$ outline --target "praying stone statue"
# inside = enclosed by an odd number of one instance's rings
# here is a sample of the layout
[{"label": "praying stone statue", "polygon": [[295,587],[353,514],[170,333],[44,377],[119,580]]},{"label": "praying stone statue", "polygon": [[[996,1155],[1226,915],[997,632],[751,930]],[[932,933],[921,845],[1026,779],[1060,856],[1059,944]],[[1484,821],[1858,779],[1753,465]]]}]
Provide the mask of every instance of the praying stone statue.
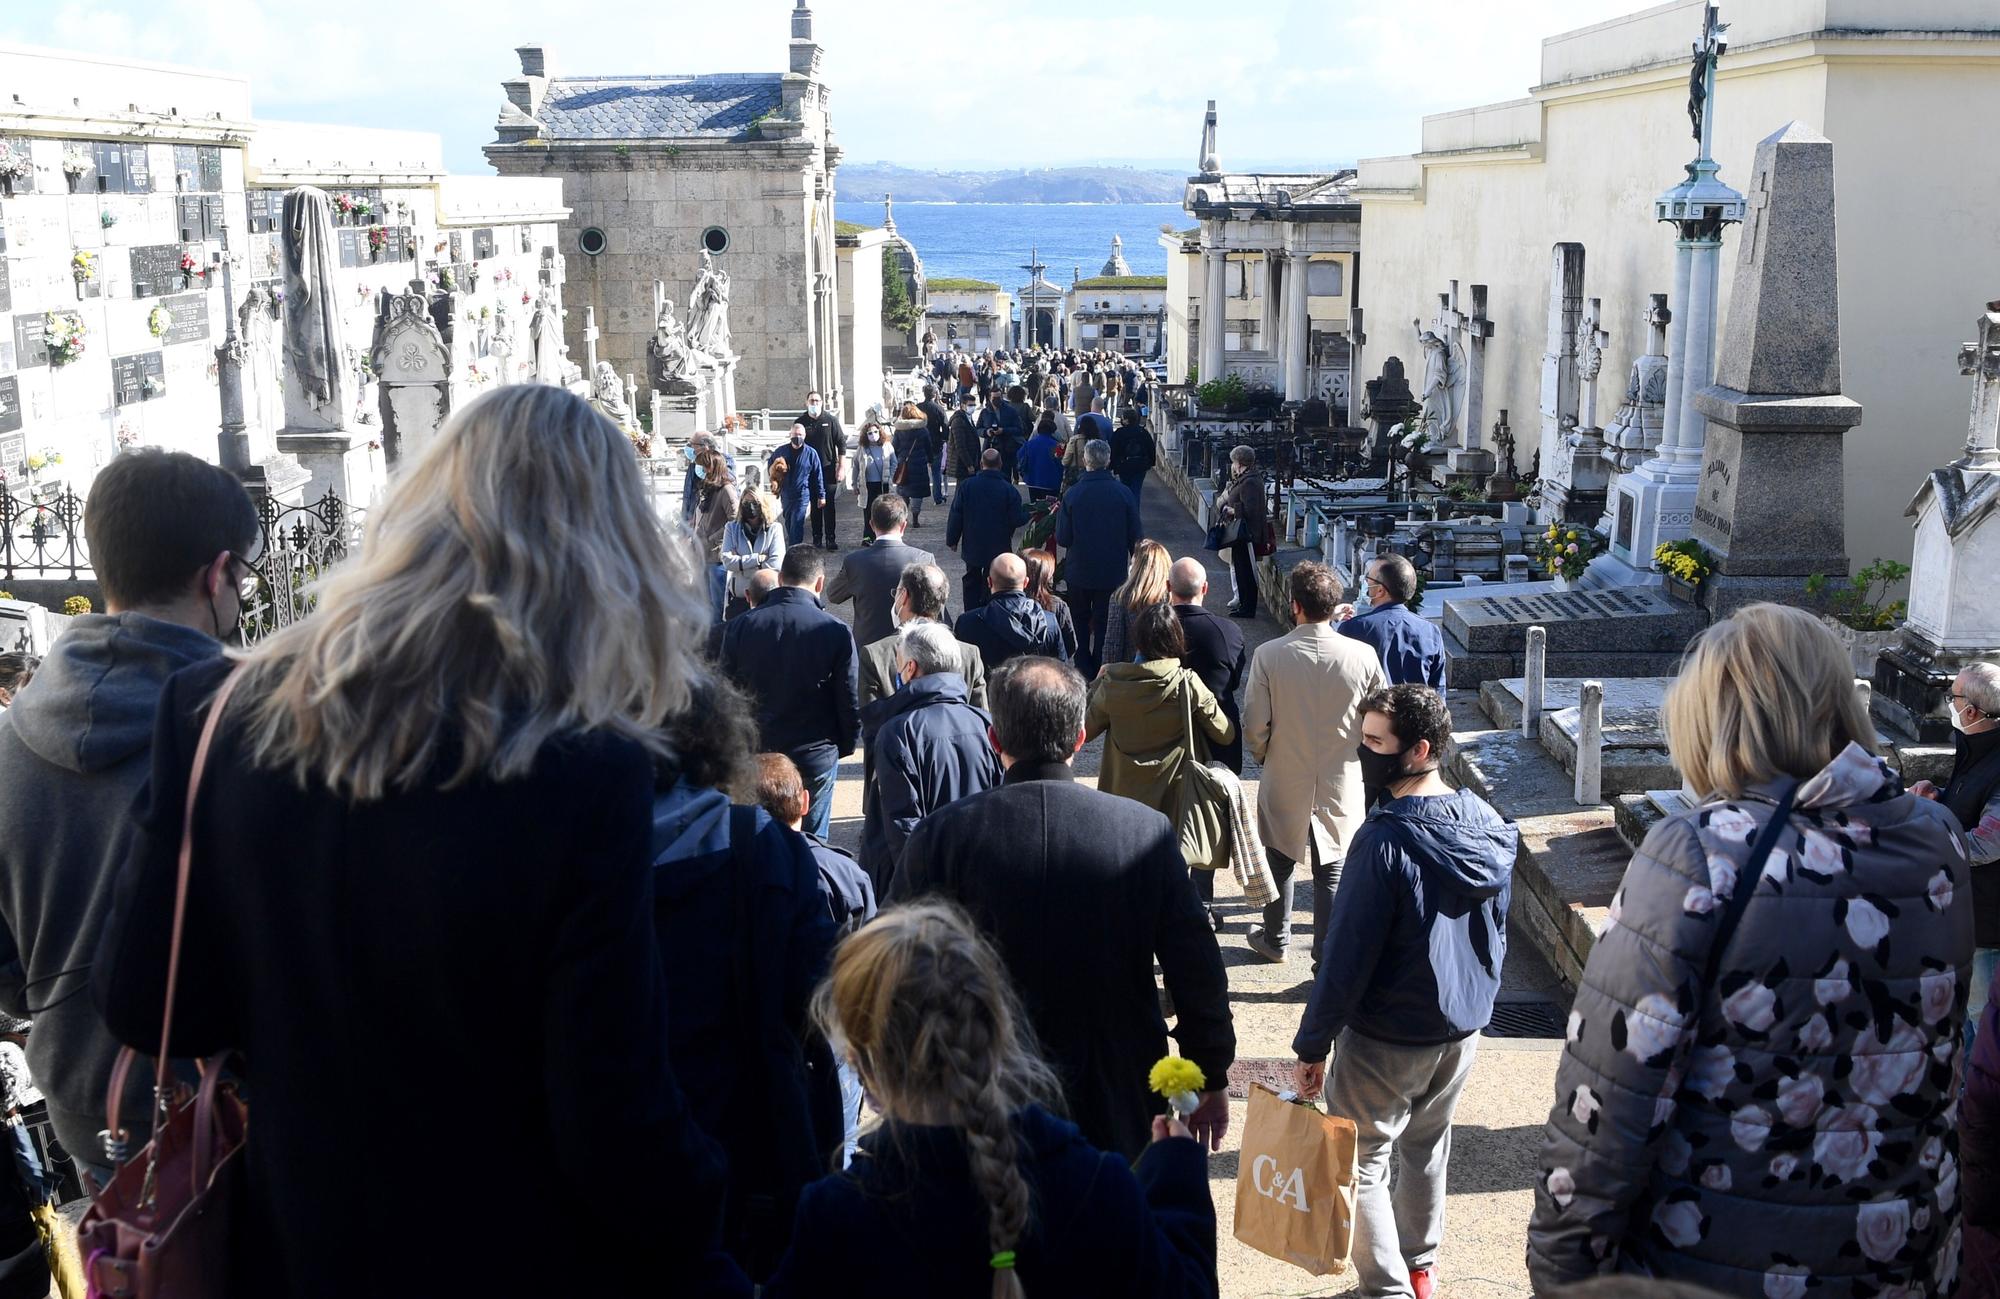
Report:
[{"label": "praying stone statue", "polygon": [[670,395],[688,395],[698,390],[697,373],[701,360],[690,345],[686,326],[678,319],[673,302],[666,296],[663,285],[656,284],[657,319],[654,336],[649,346],[652,363],[652,387]]},{"label": "praying stone statue", "polygon": [[561,386],[565,384],[565,361],[562,350],[562,323],[560,310],[555,306],[551,290],[545,287],[537,296],[530,325],[533,368],[531,377],[534,381]]},{"label": "praying stone statue", "polygon": [[632,410],[626,399],[626,390],[609,361],[598,361],[590,400],[597,409],[621,429],[629,431],[635,427]]},{"label": "praying stone statue", "polygon": [[330,202],[324,192],[311,186],[288,191],[283,202],[284,315],[284,402],[286,427],[294,431],[332,431],[349,427],[355,375],[348,363],[336,278],[340,252],[333,233]]},{"label": "praying stone statue", "polygon": [[1454,391],[1455,379],[1448,343],[1436,333],[1423,327],[1421,321],[1414,321],[1419,343],[1424,352],[1424,378],[1421,393],[1422,414],[1420,420],[1434,445],[1447,442],[1455,425]]},{"label": "praying stone statue", "polygon": [[691,298],[687,334],[689,346],[696,352],[719,361],[733,356],[727,319],[730,285],[728,273],[715,267],[712,256],[704,250],[702,257],[702,268]]}]

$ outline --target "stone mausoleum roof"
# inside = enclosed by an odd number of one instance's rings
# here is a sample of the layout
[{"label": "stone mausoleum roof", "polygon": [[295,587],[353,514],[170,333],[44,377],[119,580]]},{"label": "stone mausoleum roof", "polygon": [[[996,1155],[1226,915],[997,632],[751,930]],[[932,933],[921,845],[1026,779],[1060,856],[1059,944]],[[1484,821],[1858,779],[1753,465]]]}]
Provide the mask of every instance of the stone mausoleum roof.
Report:
[{"label": "stone mausoleum roof", "polygon": [[1329,173],[1234,173],[1199,175],[1189,179],[1183,207],[1196,216],[1247,219],[1310,220],[1351,213],[1358,221],[1360,206],[1352,191],[1357,174],[1352,169]]},{"label": "stone mausoleum roof", "polygon": [[567,77],[551,79],[537,117],[548,140],[726,138],[738,135],[760,117],[779,115],[783,107],[781,74],[709,74],[678,76]]}]

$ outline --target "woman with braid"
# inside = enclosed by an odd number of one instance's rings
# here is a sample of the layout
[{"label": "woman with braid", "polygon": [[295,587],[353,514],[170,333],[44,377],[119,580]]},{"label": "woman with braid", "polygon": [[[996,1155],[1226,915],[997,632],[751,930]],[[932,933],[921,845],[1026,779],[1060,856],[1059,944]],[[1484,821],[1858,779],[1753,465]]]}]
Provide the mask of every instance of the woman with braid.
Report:
[{"label": "woman with braid", "polygon": [[763,1292],[767,1296],[867,1296],[871,1299],[990,1295],[995,1299],[1119,1292],[1156,1297],[1216,1295],[1215,1221],[1203,1148],[1177,1119],[1154,1118],[1153,1141],[1135,1167],[1084,1142],[1076,1128],[1050,1111],[1059,1104],[1057,1080],[1036,1053],[998,956],[956,907],[929,902],[890,910],[840,943],[815,1002],[815,1016],[858,1073],[882,1118],[848,1171],[808,1186],[800,1201],[790,1251]]}]

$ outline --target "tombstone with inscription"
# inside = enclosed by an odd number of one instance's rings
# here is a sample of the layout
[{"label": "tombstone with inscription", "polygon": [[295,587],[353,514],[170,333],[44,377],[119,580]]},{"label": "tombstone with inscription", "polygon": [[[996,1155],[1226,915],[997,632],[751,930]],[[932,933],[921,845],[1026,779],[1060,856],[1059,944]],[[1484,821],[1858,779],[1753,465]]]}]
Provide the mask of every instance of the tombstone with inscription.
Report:
[{"label": "tombstone with inscription", "polygon": [[378,320],[371,349],[371,363],[379,382],[383,449],[389,465],[396,465],[405,455],[414,455],[437,434],[451,410],[452,353],[431,318],[430,301],[425,280],[412,280],[407,293],[390,297],[384,315]]},{"label": "tombstone with inscription", "polygon": [[1607,510],[1599,529],[1610,538],[1611,556],[1625,565],[1628,572],[1651,564],[1650,554],[1640,556],[1635,553],[1637,494],[1625,489],[1621,478],[1649,457],[1661,442],[1667,375],[1666,332],[1672,318],[1666,294],[1652,294],[1645,318],[1649,339],[1644,353],[1634,359],[1622,403],[1604,432],[1601,454],[1611,473]]},{"label": "tombstone with inscription", "polygon": [[1993,301],[1978,318],[1976,338],[1957,354],[1962,372],[1974,379],[1966,451],[1958,460],[1929,474],[1906,513],[1917,519],[1908,611],[1898,642],[1878,659],[1873,676],[1873,703],[1878,716],[1898,730],[1925,742],[1942,742],[1951,736],[1946,704],[1953,676],[1965,665],[2000,654],[2000,530],[2000,301]]},{"label": "tombstone with inscription", "polygon": [[1368,410],[1367,417],[1373,425],[1373,444],[1378,451],[1388,447],[1390,429],[1409,421],[1420,409],[1407,378],[1403,361],[1393,354],[1386,359],[1381,375],[1365,383]]},{"label": "tombstone with inscription", "polygon": [[1845,431],[1861,423],[1862,407],[1841,393],[1834,152],[1831,141],[1795,121],[1758,143],[1752,189],[1769,197],[1745,229],[1716,383],[1694,395],[1694,407],[1708,422],[1692,536],[1717,556],[1703,600],[1718,617],[1757,599],[1805,604],[1804,583],[1814,573],[1846,578],[1843,459]]},{"label": "tombstone with inscription", "polygon": [[1674,672],[1686,643],[1708,624],[1703,611],[1671,601],[1655,588],[1554,591],[1541,593],[1446,599],[1442,622],[1446,637],[1451,688],[1473,688],[1486,680],[1523,674],[1530,626],[1545,627],[1550,674],[1607,677],[1642,677]]}]

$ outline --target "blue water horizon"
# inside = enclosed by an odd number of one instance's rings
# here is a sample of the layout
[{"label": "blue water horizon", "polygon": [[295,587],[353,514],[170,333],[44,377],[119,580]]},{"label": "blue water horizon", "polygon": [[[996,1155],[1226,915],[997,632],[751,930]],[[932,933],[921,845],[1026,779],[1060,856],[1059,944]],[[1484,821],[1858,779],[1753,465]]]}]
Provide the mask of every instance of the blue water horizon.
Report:
[{"label": "blue water horizon", "polygon": [[[898,231],[916,247],[928,278],[971,278],[993,282],[1013,294],[1028,282],[1029,272],[1023,268],[1036,249],[1051,283],[1066,287],[1077,269],[1086,278],[1100,274],[1110,253],[1112,236],[1122,237],[1124,256],[1134,275],[1165,275],[1168,252],[1158,244],[1162,224],[1185,230],[1195,222],[1178,204],[912,202],[896,201],[894,209]],[[883,209],[879,202],[836,201],[836,219],[874,227],[882,225]]]}]

